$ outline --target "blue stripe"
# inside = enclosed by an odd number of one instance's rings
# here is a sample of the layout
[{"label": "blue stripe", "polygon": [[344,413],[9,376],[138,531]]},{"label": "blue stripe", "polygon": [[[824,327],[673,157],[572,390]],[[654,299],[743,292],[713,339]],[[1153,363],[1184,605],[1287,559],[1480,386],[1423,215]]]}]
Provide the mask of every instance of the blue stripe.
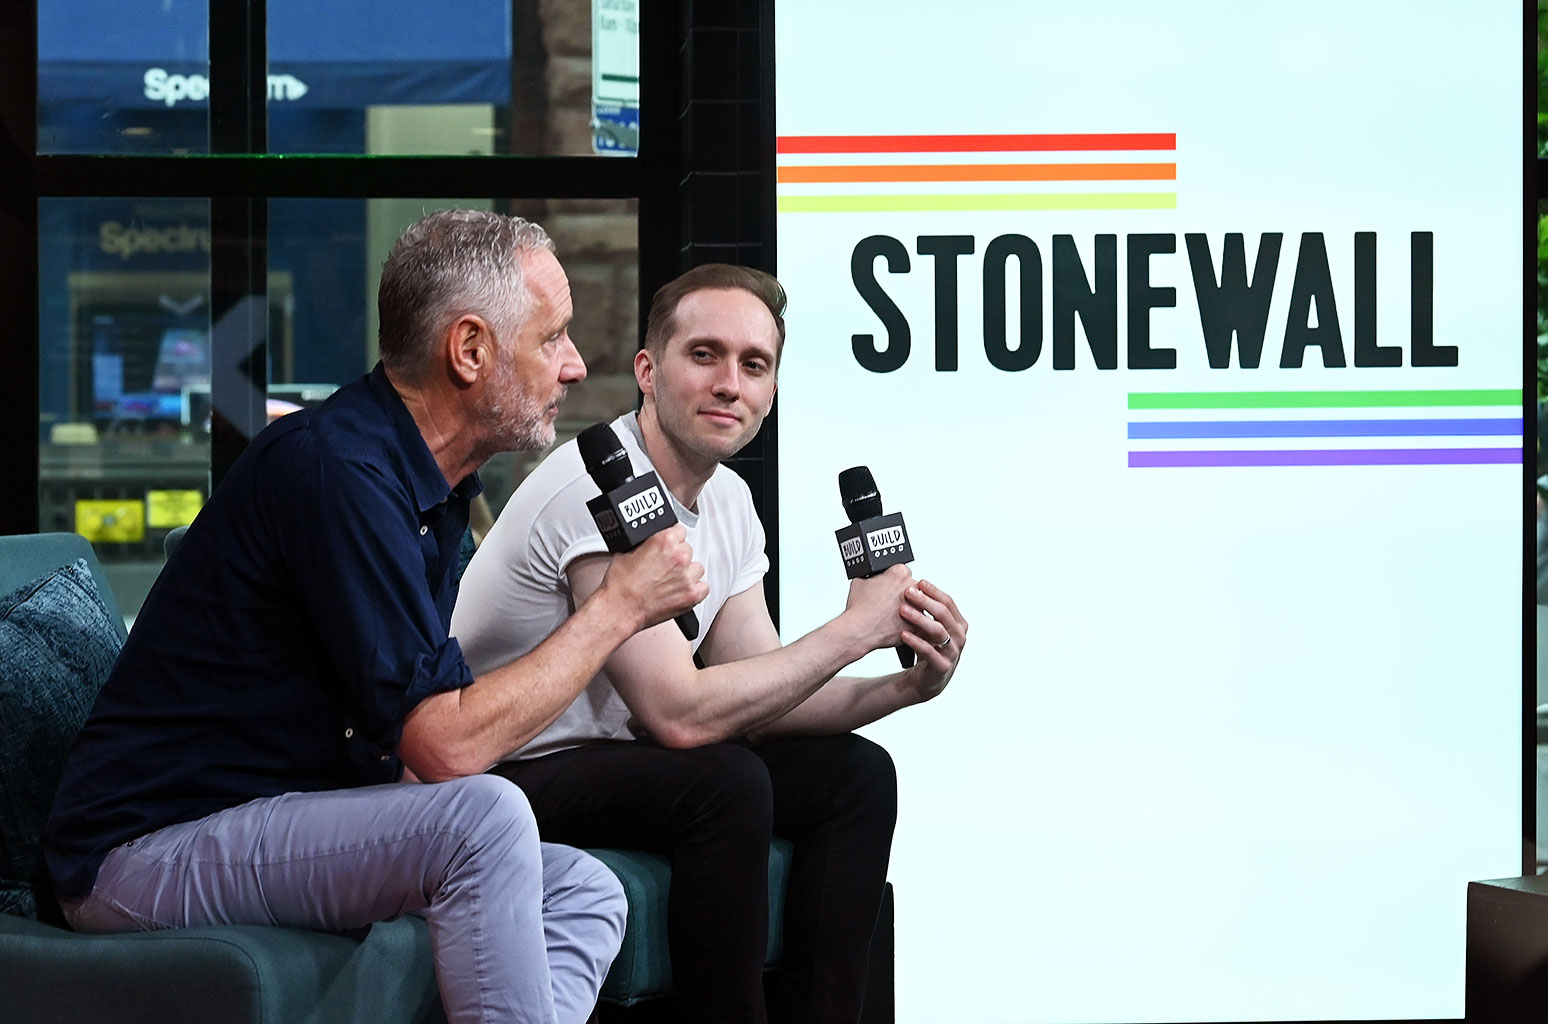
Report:
[{"label": "blue stripe", "polygon": [[1455,435],[1470,436],[1518,436],[1523,434],[1523,418],[1342,420],[1214,421],[1128,422],[1129,439],[1264,437],[1354,437]]}]

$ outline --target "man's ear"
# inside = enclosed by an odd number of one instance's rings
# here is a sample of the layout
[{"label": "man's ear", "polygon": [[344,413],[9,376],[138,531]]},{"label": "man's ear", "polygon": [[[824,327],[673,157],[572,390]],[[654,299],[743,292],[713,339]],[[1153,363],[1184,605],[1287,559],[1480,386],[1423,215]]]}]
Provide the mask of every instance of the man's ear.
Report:
[{"label": "man's ear", "polygon": [[634,361],[634,371],[638,387],[642,394],[653,397],[654,389],[653,373],[654,367],[654,361],[648,349],[642,349],[637,352]]},{"label": "man's ear", "polygon": [[479,316],[468,314],[461,317],[448,328],[443,341],[449,370],[453,380],[465,386],[470,386],[489,370],[494,356],[494,339],[488,324]]}]

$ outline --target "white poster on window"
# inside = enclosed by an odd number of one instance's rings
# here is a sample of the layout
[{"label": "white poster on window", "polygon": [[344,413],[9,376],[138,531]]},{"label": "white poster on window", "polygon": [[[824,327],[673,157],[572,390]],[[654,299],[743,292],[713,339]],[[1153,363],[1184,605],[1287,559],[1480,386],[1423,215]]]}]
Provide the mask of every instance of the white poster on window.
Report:
[{"label": "white poster on window", "polygon": [[603,155],[632,156],[637,154],[639,137],[639,0],[592,0],[593,54],[592,130],[594,152]]},{"label": "white poster on window", "polygon": [[[941,699],[867,728],[898,763],[902,804],[890,875],[897,888],[897,1009],[900,1022],[1301,1021],[1462,1017],[1466,882],[1521,873],[1523,428],[1522,19],[1519,4],[1381,3],[827,3],[781,0],[777,6],[778,272],[791,297],[780,391],[780,603],[787,642],[843,606],[838,471],[868,464],[888,510],[905,513],[920,575],[952,592],[972,626],[961,672]],[[863,672],[895,669],[890,651],[865,660]]]}]

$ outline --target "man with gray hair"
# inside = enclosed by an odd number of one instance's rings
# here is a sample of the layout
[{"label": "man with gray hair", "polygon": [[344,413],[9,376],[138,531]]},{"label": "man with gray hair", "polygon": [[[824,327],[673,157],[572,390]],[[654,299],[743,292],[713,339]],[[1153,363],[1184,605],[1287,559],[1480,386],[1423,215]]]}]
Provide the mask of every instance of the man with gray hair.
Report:
[{"label": "man with gray hair", "polygon": [[385,263],[379,296],[381,363],[319,407],[282,417],[254,439],[212,495],[162,573],[72,752],[45,834],[45,858],[64,916],[79,931],[108,932],[231,923],[350,929],[409,913],[429,924],[440,991],[450,1022],[577,1022],[587,1018],[622,935],[625,906],[618,882],[581,851],[539,842],[531,810],[517,786],[482,771],[551,724],[625,639],[701,601],[706,589],[679,527],[614,561],[605,581],[568,624],[525,656],[473,675],[448,629],[470,500],[482,489],[475,469],[495,451],[551,445],[559,401],[586,369],[567,333],[572,311],[568,282],[541,227],[523,220],[467,210],[429,214],[406,231]]}]

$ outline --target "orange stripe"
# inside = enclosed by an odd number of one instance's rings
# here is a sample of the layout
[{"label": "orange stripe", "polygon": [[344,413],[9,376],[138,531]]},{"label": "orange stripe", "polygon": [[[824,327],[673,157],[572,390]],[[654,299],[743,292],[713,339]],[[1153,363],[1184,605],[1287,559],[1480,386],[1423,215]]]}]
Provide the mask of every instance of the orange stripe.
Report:
[{"label": "orange stripe", "polygon": [[1087,163],[1081,164],[885,165],[871,166],[809,166],[789,165],[779,167],[777,180],[782,183],[1008,181],[1176,180],[1176,163]]}]

